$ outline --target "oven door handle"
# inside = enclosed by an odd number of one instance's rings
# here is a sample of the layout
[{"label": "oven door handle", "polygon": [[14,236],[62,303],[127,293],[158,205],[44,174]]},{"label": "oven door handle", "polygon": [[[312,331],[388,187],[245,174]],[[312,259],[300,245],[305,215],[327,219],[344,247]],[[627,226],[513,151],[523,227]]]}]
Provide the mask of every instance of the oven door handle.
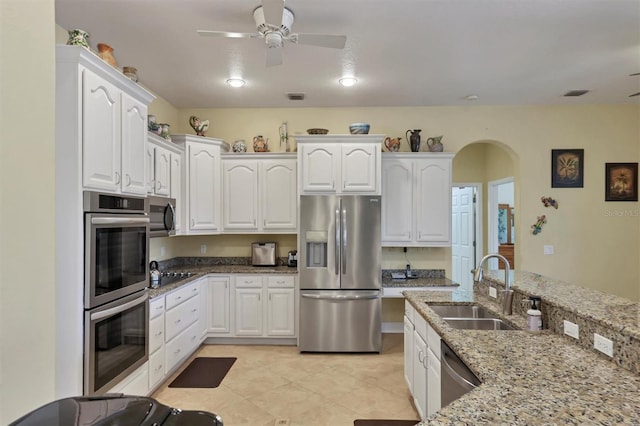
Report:
[{"label": "oven door handle", "polygon": [[90,314],[90,319],[93,321],[99,320],[122,312],[147,300],[149,295],[145,293],[144,295],[131,301],[119,306],[102,311]]},{"label": "oven door handle", "polygon": [[91,217],[91,223],[99,225],[110,224],[138,224],[149,223],[150,219],[147,217],[126,218],[114,217]]}]

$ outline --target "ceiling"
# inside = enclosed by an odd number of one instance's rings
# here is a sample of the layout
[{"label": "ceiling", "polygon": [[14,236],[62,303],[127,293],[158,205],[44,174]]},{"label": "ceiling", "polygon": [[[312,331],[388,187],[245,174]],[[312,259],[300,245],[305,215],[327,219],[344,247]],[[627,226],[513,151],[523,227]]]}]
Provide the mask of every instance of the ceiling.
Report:
[{"label": "ceiling", "polygon": [[[292,32],[347,35],[346,47],[342,50],[285,43],[282,66],[265,67],[266,47],[263,39],[239,39],[204,37],[195,33],[198,29],[244,32],[256,32],[252,13],[261,0],[55,0],[56,23],[66,29],[80,28],[90,32],[89,42],[94,49],[99,41],[111,45],[120,66],[136,66],[140,82],[178,108],[248,107],[415,106],[537,104],[640,104],[640,96],[628,97],[640,90],[640,76],[629,76],[640,71],[640,0],[287,0],[286,5],[295,15]],[[338,78],[355,75],[359,83],[349,88],[339,86]],[[247,80],[244,87],[235,90],[225,83],[231,76]],[[564,92],[581,89],[592,90],[582,97],[563,97]],[[291,92],[305,93],[304,101],[290,101],[286,95]],[[466,100],[467,95],[477,95],[477,100]]]}]

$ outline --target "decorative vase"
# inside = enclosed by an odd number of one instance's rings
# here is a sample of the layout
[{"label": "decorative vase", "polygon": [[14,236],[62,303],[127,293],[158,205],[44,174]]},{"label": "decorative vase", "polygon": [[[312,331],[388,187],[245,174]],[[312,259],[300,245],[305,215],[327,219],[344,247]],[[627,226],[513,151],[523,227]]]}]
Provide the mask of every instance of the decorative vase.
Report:
[{"label": "decorative vase", "polygon": [[427,139],[427,145],[430,152],[442,152],[443,150],[443,145],[441,142],[441,138],[442,140],[443,136],[440,136],[436,137],[432,137]]},{"label": "decorative vase", "polygon": [[391,152],[398,152],[400,147],[400,145],[401,137],[395,138],[391,138],[387,136],[384,140],[384,144],[388,151]]},{"label": "decorative vase", "polygon": [[106,62],[114,67],[117,67],[117,62],[113,54],[113,48],[107,44],[101,43],[97,43],[98,52],[98,56],[102,58]]},{"label": "decorative vase", "polygon": [[158,133],[159,126],[157,122],[156,121],[156,116],[154,115],[148,115],[148,130],[154,132],[154,133]]},{"label": "decorative vase", "polygon": [[126,66],[124,67],[123,68],[123,74],[133,81],[138,83],[137,69],[134,67]]},{"label": "decorative vase", "polygon": [[76,45],[84,47],[89,49],[88,39],[90,34],[85,31],[80,29],[73,29],[68,31],[69,35],[69,38],[66,44],[69,45]]},{"label": "decorative vase", "polygon": [[209,120],[201,121],[198,117],[194,116],[189,117],[189,122],[190,126],[195,130],[197,136],[205,136],[207,130],[209,126]]},{"label": "decorative vase", "polygon": [[[415,129],[412,131],[413,130],[408,130],[404,133],[407,137],[407,139],[410,143],[410,147],[412,152],[418,152],[420,148],[421,138],[420,134],[421,130],[419,129]],[[410,137],[409,133],[411,133]]]},{"label": "decorative vase", "polygon": [[262,135],[258,135],[253,138],[253,146],[254,152],[267,152],[268,150],[268,139],[264,139]]},{"label": "decorative vase", "polygon": [[245,141],[243,140],[236,140],[233,145],[232,148],[233,152],[237,152],[242,153],[247,151],[247,147]]},{"label": "decorative vase", "polygon": [[170,134],[170,125],[165,123],[161,123],[163,124],[159,124],[160,129],[160,136],[169,141],[171,141]]}]

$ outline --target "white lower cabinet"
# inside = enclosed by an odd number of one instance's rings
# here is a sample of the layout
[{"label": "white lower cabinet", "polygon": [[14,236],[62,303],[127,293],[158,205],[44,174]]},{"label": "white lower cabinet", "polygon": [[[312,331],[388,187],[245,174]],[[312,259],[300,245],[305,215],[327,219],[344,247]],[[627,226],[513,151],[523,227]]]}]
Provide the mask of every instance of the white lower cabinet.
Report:
[{"label": "white lower cabinet", "polygon": [[433,414],[441,408],[440,349],[440,337],[426,321],[409,303],[405,300],[404,349],[404,370],[405,378],[414,400],[414,404],[421,418],[423,419]]},{"label": "white lower cabinet", "polygon": [[247,276],[239,275],[234,277],[234,293],[235,299],[234,310],[235,328],[234,332],[235,336],[267,337],[295,337],[295,278],[291,276]]},{"label": "white lower cabinet", "polygon": [[150,390],[154,389],[163,379],[165,374],[165,352],[164,348],[165,338],[165,297],[161,296],[150,301],[149,306],[149,363],[148,386]]},{"label": "white lower cabinet", "polygon": [[207,287],[207,333],[211,335],[220,336],[229,336],[231,332],[230,319],[230,277],[226,276],[216,277],[208,277],[206,285]]},{"label": "white lower cabinet", "polygon": [[165,319],[165,360],[166,364],[165,371],[169,373],[184,359],[192,353],[202,341],[202,334],[200,330],[200,312],[201,308],[200,293],[200,286],[202,279],[195,282],[185,285],[166,295],[165,306],[166,306]]}]

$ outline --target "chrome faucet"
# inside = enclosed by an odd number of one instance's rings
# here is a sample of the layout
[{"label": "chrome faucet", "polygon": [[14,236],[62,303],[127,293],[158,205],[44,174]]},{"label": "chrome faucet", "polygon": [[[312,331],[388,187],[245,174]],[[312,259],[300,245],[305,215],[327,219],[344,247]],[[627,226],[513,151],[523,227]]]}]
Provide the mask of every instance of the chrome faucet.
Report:
[{"label": "chrome faucet", "polygon": [[510,265],[508,260],[504,256],[497,254],[488,254],[483,257],[474,271],[474,282],[482,282],[483,278],[483,267],[487,260],[491,258],[497,258],[503,261],[505,266],[505,289],[501,292],[504,292],[503,309],[503,314],[508,315],[512,315],[512,308],[513,290],[511,289],[510,274]]}]

